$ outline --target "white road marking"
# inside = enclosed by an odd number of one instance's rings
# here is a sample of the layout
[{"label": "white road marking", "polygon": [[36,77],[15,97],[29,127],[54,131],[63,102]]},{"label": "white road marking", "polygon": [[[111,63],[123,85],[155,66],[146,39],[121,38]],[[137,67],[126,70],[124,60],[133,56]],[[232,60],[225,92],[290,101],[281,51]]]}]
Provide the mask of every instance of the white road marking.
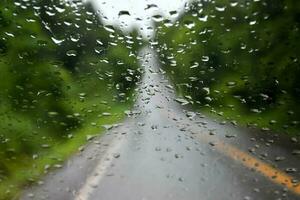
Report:
[{"label": "white road marking", "polygon": [[86,180],[85,183],[78,192],[75,197],[74,200],[88,200],[90,196],[95,188],[95,187],[92,186],[97,186],[105,175],[107,171],[111,165],[114,159],[113,155],[118,152],[119,148],[120,150],[121,145],[124,141],[123,137],[120,141],[120,139],[115,139],[112,143],[109,148],[97,164],[93,171],[90,175]]}]

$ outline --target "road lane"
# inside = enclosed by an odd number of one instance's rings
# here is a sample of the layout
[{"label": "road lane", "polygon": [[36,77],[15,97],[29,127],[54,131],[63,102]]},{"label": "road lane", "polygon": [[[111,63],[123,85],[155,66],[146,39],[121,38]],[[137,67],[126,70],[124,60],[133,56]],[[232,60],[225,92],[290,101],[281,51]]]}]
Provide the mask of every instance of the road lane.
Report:
[{"label": "road lane", "polygon": [[[24,193],[23,199],[33,199],[27,194],[34,194],[34,199],[74,199],[78,200],[97,199],[111,200],[128,199],[132,200],[151,199],[187,199],[219,200],[252,199],[299,199],[297,186],[289,182],[285,188],[279,179],[284,178],[295,179],[299,178],[299,172],[292,169],[299,167],[299,157],[290,154],[297,146],[281,136],[272,135],[251,129],[237,127],[227,124],[223,125],[198,113],[189,113],[178,103],[174,100],[176,97],[171,85],[160,70],[157,56],[153,49],[146,48],[141,51],[141,64],[145,70],[144,77],[139,85],[136,104],[133,109],[140,114],[133,114],[120,126],[106,133],[105,137],[97,138],[79,155],[75,155],[64,168],[46,176],[42,186],[30,188]],[[269,166],[263,169],[250,169],[242,160],[252,158],[250,165],[257,163],[261,166]],[[263,170],[272,172],[272,170],[281,172],[279,178],[267,176]],[[279,162],[274,161],[278,155],[286,159]],[[290,174],[285,173],[286,169],[294,172]]]}]

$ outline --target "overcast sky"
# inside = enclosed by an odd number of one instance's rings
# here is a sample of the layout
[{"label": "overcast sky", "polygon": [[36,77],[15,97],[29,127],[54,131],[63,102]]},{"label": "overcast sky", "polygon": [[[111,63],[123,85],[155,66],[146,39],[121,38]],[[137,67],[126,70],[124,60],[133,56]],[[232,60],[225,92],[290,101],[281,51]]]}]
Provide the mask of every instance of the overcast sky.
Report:
[{"label": "overcast sky", "polygon": [[[178,15],[175,14],[171,15],[169,11],[176,11],[181,14],[184,10],[184,7],[187,2],[190,2],[190,0],[85,0],[92,2],[102,19],[104,23],[120,27],[124,31],[132,30],[133,27],[139,29],[141,34],[145,37],[149,36],[153,36],[153,30],[149,29],[149,27],[153,27],[153,15],[161,15],[168,19],[175,20]],[[119,11],[129,11],[127,12],[121,12]],[[138,17],[141,20],[137,20]]]}]

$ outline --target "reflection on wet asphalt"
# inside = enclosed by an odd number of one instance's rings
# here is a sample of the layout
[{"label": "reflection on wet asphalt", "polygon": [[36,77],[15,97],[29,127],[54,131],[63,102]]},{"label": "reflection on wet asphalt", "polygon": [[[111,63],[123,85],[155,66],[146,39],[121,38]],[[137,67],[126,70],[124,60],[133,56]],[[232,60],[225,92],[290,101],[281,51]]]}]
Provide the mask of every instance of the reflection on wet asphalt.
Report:
[{"label": "reflection on wet asphalt", "polygon": [[[140,200],[163,200],[167,199],[186,200],[238,200],[299,199],[300,190],[298,186],[290,182],[286,183],[287,187],[280,184],[285,181],[291,181],[296,183],[299,176],[298,167],[300,162],[296,150],[296,146],[287,139],[277,135],[246,128],[240,128],[233,125],[220,123],[204,116],[200,113],[188,111],[180,105],[171,85],[160,68],[156,53],[151,48],[147,47],[140,52],[141,64],[144,68],[144,76],[137,90],[137,101],[133,109],[127,113],[128,117],[123,123],[110,130],[102,138],[96,138],[81,152],[68,161],[62,169],[51,173],[44,180],[42,185],[27,190],[22,199],[70,199],[83,200],[90,199],[117,200],[121,199]],[[277,173],[283,180],[276,179]],[[249,155],[253,161],[247,161]]]}]

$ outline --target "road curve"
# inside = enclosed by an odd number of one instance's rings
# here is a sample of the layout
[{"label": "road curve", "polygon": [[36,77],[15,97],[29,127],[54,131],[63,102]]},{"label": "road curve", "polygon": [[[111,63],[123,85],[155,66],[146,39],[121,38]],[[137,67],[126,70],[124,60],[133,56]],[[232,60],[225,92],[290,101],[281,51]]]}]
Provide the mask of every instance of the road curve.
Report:
[{"label": "road curve", "polygon": [[282,136],[270,133],[217,122],[198,113],[188,111],[178,103],[172,87],[162,70],[160,70],[157,56],[154,50],[146,46],[141,52],[140,59],[145,71],[137,92],[137,99],[136,104],[126,120],[121,124],[110,130],[103,136],[95,139],[86,146],[85,150],[73,156],[70,160],[66,162],[63,168],[52,172],[43,179],[43,184],[28,188],[20,199],[81,200],[204,200],[276,200],[282,199],[291,200],[300,199],[300,186],[296,184],[300,174],[297,168],[300,164],[299,156],[295,150],[299,149],[299,145]]}]

